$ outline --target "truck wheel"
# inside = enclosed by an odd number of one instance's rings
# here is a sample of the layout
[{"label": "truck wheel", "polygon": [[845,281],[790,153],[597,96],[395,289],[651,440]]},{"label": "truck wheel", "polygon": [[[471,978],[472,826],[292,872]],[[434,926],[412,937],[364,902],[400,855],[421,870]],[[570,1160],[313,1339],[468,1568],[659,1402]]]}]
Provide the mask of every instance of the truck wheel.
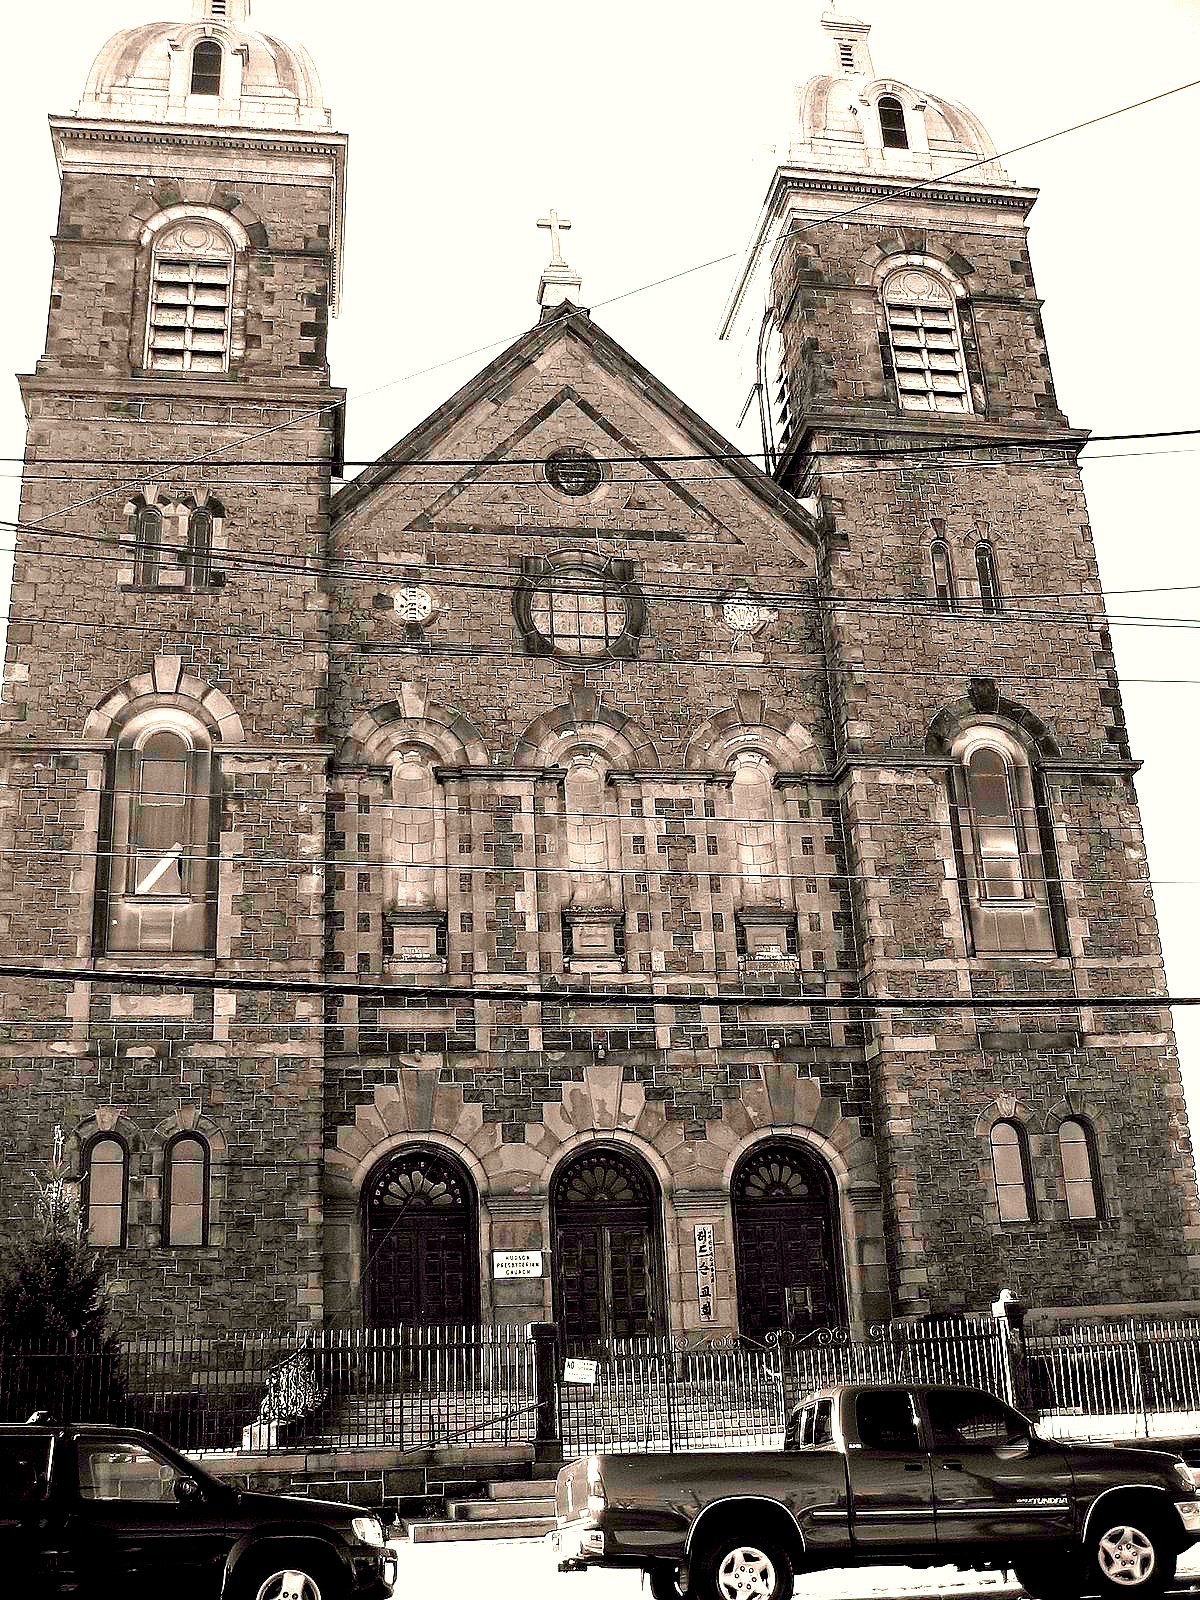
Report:
[{"label": "truck wheel", "polygon": [[1088,1541],[1087,1556],[1088,1573],[1104,1600],[1122,1596],[1148,1597],[1160,1595],[1174,1580],[1177,1556],[1160,1521],[1151,1511],[1131,1506],[1123,1516],[1107,1516],[1098,1522]]},{"label": "truck wheel", "polygon": [[790,1600],[793,1589],[793,1566],[787,1551],[772,1538],[736,1537],[731,1534],[722,1538],[708,1550],[693,1581],[699,1600]]},{"label": "truck wheel", "polygon": [[292,1561],[284,1550],[280,1555],[248,1564],[245,1573],[237,1573],[229,1592],[239,1600],[343,1600],[347,1592],[346,1581],[333,1569],[332,1564],[302,1554]]}]

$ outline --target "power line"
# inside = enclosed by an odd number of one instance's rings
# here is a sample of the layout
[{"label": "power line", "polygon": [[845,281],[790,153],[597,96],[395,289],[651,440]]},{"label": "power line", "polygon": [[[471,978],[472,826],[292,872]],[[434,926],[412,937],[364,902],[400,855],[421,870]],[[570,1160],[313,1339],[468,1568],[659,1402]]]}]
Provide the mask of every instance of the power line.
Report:
[{"label": "power line", "polygon": [[[811,449],[807,458],[877,458],[881,456],[937,454],[950,450],[985,449],[1067,449],[1063,443],[1036,437],[997,438],[990,434],[964,435],[940,443],[884,445],[861,450],[847,446]],[[443,467],[463,469],[485,466],[543,466],[546,456],[505,455],[493,463],[480,457],[408,457],[389,464],[386,451],[381,457],[344,460],[343,465],[367,468],[380,465],[414,468]],[[725,452],[637,452],[614,456],[592,455],[602,465],[622,465],[740,461],[762,460],[762,451],[733,450]],[[106,465],[148,467],[178,466],[172,457],[135,457],[63,456],[30,458],[27,452],[24,457],[0,456],[0,462],[39,467],[45,465]],[[1090,433],[1081,448],[1088,448],[1095,443],[1190,437],[1200,434],[1200,427],[1104,434]],[[270,458],[229,463],[239,468],[329,467],[331,458],[325,457]],[[872,430],[869,419],[853,430],[864,435]]]},{"label": "power line", "polygon": [[[979,161],[968,163],[951,171],[858,204],[806,225],[809,232],[907,194],[927,192],[966,172],[1051,141],[1199,86],[1200,80],[1193,80],[1058,130]],[[445,367],[524,337],[524,328],[514,335],[494,340],[351,396],[342,397],[260,430],[179,464],[180,469],[200,464],[219,452],[281,432],[302,422],[312,422],[337,409],[345,409],[352,398],[356,401]],[[734,251],[599,301],[596,310],[712,266],[737,258]],[[43,522],[89,505],[104,497],[102,493],[46,513],[39,521]]]},{"label": "power line", "polygon": [[[1002,608],[994,612],[958,601],[947,609],[935,597],[876,594],[859,595],[772,589],[761,584],[761,572],[752,597],[763,604],[813,610],[888,610],[930,615],[941,621],[982,621],[993,624],[1054,622],[1065,626],[1183,628],[1200,627],[1200,617],[1161,617],[1153,614],[1079,613],[1014,606],[1015,596],[1003,595]],[[333,584],[427,582],[441,589],[513,594],[519,589],[536,587],[536,580],[516,574],[501,582],[485,581],[485,577],[502,577],[500,568],[420,564],[420,579],[406,579],[411,563],[391,563],[390,567],[353,557],[304,557],[299,561],[222,551],[213,553],[213,566],[236,567],[283,576],[322,578]],[[638,586],[642,599],[681,604],[721,605],[732,597],[732,585],[744,580],[745,574],[720,574],[720,586],[700,590]],[[64,551],[18,552],[26,560],[73,560],[128,567],[137,560],[134,548],[112,554]],[[550,575],[565,592],[583,596],[602,596],[612,592],[612,581],[599,572],[585,576],[571,572]],[[113,548],[114,538],[0,521],[0,526],[53,539]],[[1103,609],[1105,593],[1097,591],[1062,592],[1060,598],[1088,601]],[[178,588],[137,590],[170,598],[194,593],[182,585]],[[443,578],[444,572],[479,573],[479,578]],[[488,647],[474,644],[462,647],[472,653],[487,653]],[[37,617],[23,613],[20,620],[36,623]],[[577,665],[587,666],[589,658],[580,657]],[[339,564],[356,570],[333,570]],[[165,556],[175,547],[160,547]]]},{"label": "power line", "polygon": [[[148,985],[152,987],[204,991],[222,990],[311,995],[388,996],[400,1001],[417,998],[567,1006],[624,1004],[649,1008],[657,1006],[753,1005],[764,1003],[760,991],[639,991],[628,989],[549,985],[541,974],[536,988],[474,982],[461,986],[442,983],[393,984],[335,979],[312,979],[196,974],[165,975],[161,972],[100,970],[92,966],[47,966],[0,961],[0,976],[62,982],[91,982],[121,986]],[[868,1011],[1128,1009],[1200,1006],[1200,996],[1143,995],[1101,996],[1062,995],[985,997],[969,996],[877,997],[848,996],[831,997],[788,992],[785,997],[801,1008]],[[671,982],[670,974],[653,974],[658,982]],[[776,987],[761,979],[767,992]]]}]

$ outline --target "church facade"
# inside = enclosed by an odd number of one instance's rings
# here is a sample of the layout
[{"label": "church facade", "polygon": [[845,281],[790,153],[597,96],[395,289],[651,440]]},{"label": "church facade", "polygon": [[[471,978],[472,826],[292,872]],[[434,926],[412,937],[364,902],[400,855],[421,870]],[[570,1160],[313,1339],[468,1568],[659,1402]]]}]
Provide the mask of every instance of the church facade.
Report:
[{"label": "church facade", "polygon": [[50,120],[63,186],[45,356],[21,382],[30,427],[0,720],[2,1226],[11,1237],[34,1225],[29,1181],[61,1128],[85,1228],[127,1330],[555,1321],[580,1345],[647,1333],[749,1335],[984,1307],[1003,1286],[1035,1305],[1178,1301],[1196,1294],[1195,1177],[1117,679],[1075,457],[1086,439],[1056,402],[1025,235],[1034,193],[1009,181],[982,126],[961,106],[874,73],[865,22],[824,18],[829,67],[799,91],[794,146],[776,173],[726,324],[758,352],[750,389],[768,470],[734,448],[604,332],[582,307],[555,215],[536,325],[371,467],[341,487],[342,414],[325,347],[337,301],[346,154],[307,54],[250,26],[249,0],[194,0],[191,19],[127,28],[101,50],[76,113]]}]

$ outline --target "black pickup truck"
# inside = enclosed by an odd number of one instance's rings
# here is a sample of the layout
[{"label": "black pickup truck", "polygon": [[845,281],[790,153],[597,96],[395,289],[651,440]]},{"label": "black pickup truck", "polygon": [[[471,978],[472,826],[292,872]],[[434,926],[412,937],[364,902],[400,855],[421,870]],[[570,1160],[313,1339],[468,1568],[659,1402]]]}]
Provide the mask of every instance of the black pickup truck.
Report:
[{"label": "black pickup truck", "polygon": [[549,1537],[563,1572],[598,1566],[643,1568],[657,1600],[789,1600],[795,1573],[873,1564],[1010,1569],[1036,1600],[1068,1600],[1084,1594],[1147,1600],[1171,1584],[1179,1554],[1200,1538],[1200,1480],[1178,1455],[1143,1448],[1060,1444],[1040,1437],[1030,1421],[988,1393],[963,1387],[837,1386],[811,1395],[789,1418],[782,1451],[601,1454],[571,1462],[557,1475],[555,1531]]},{"label": "black pickup truck", "polygon": [[0,1588],[22,1600],[64,1596],[178,1597],[200,1600],[386,1600],[395,1582],[395,1561],[376,1515],[349,1505],[281,1495],[242,1492],[216,1478],[148,1432],[105,1425],[66,1425],[36,1418],[27,1424],[0,1424]]}]

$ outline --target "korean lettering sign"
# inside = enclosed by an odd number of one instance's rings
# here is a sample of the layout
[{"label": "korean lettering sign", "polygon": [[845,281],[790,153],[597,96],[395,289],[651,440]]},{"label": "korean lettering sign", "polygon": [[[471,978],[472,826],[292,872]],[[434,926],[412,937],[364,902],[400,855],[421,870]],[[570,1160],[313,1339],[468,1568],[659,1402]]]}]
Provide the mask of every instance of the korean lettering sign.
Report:
[{"label": "korean lettering sign", "polygon": [[713,1224],[696,1224],[694,1230],[697,1273],[697,1293],[701,1323],[710,1323],[716,1321],[715,1296],[715,1232]]}]

